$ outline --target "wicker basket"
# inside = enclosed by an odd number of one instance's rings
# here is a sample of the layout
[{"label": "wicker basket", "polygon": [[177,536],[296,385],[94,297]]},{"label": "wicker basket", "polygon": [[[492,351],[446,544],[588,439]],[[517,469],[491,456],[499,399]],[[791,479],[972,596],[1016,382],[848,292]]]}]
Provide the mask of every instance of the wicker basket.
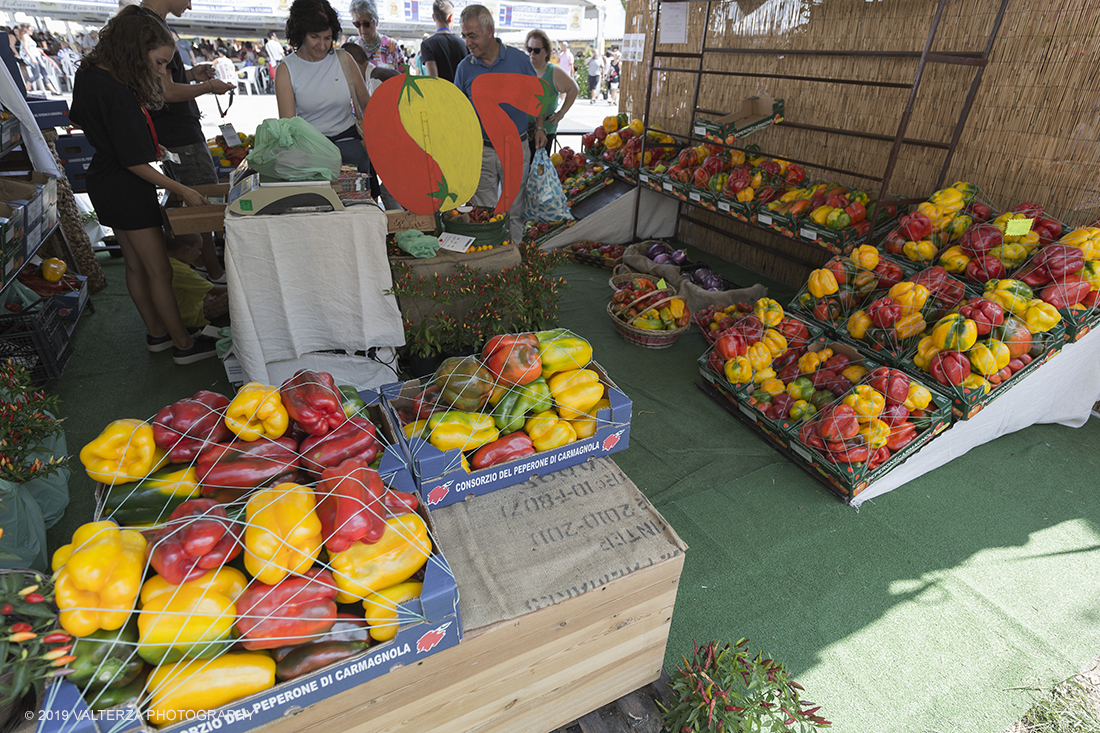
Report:
[{"label": "wicker basket", "polygon": [[630,267],[624,264],[618,264],[612,270],[612,274],[609,280],[609,285],[612,290],[616,290],[626,284],[630,283],[635,278],[641,276],[645,276],[645,274],[630,269]]},{"label": "wicker basket", "polygon": [[[690,318],[688,325],[672,330],[654,330],[641,328],[619,318],[613,311],[613,303],[609,302],[607,306],[607,313],[619,335],[628,342],[648,349],[661,349],[670,347],[685,332],[690,328]],[[655,292],[664,294],[667,300],[676,297],[676,291],[669,286]],[[629,279],[622,281],[625,283],[639,276],[637,273],[629,273]],[[623,273],[613,277],[622,277],[627,273]],[[658,307],[663,303],[659,301]]]}]

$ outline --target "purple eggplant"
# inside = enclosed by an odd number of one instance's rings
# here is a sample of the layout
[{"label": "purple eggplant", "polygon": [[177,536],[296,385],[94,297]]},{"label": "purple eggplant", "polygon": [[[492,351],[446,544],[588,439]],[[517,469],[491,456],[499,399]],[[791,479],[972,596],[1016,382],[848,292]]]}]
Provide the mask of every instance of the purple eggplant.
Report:
[{"label": "purple eggplant", "polygon": [[671,260],[670,256],[666,253],[658,254],[651,259],[654,264],[669,264]]},{"label": "purple eggplant", "polygon": [[709,276],[713,276],[713,272],[706,268],[701,268],[693,271],[692,278],[696,284],[705,285],[706,280]]},{"label": "purple eggplant", "polygon": [[667,254],[668,248],[664,242],[655,242],[647,249],[646,254],[648,258],[653,259],[658,255],[663,254]]},{"label": "purple eggplant", "polygon": [[672,263],[678,265],[683,265],[687,259],[687,254],[685,250],[681,249],[672,252],[669,256]]}]

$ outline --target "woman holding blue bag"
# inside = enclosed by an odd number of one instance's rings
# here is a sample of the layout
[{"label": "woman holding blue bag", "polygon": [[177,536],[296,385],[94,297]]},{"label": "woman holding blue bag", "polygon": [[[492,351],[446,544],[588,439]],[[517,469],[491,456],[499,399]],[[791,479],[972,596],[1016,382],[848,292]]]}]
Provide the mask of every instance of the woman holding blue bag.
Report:
[{"label": "woman holding blue bag", "polygon": [[[565,116],[573,104],[579,92],[578,83],[559,66],[550,62],[550,40],[544,31],[536,29],[528,32],[525,43],[525,49],[538,76],[555,90],[549,101],[550,108],[554,110],[552,114],[547,114],[545,118],[545,130],[547,138],[546,149],[548,153],[552,152],[558,124]],[[532,157],[535,155],[534,128],[536,118],[529,116],[529,132],[528,139]],[[564,100],[559,108],[558,103],[563,94]]]}]

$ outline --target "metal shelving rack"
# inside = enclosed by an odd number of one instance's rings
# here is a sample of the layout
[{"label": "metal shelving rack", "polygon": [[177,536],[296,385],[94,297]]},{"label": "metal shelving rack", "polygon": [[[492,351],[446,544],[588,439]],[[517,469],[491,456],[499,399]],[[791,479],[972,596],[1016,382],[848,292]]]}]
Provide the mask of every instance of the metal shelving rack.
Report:
[{"label": "metal shelving rack", "polygon": [[[784,120],[781,124],[794,128],[816,132],[892,142],[885,169],[878,173],[843,169],[795,158],[784,152],[759,151],[761,155],[781,158],[813,169],[844,174],[880,184],[878,201],[906,204],[921,202],[924,198],[890,199],[890,183],[903,145],[946,151],[935,189],[941,188],[972,107],[1009,1],[1001,0],[984,49],[980,52],[931,52],[947,0],[938,0],[923,51],[867,51],[730,48],[707,46],[707,33],[715,0],[706,0],[706,16],[698,52],[666,52],[657,50],[662,5],[671,2],[697,2],[701,0],[658,0],[649,54],[648,73],[643,123],[647,132],[651,130],[650,117],[654,74],[659,72],[684,73],[695,76],[688,135],[663,132],[688,141],[700,140],[694,133],[695,114],[722,115],[727,113],[699,107],[700,84],[703,75],[794,80],[835,84],[909,89],[909,94],[896,130],[892,136]],[[703,69],[707,54],[725,54],[844,57],[895,59],[917,58],[918,65],[911,83],[845,78]],[[905,136],[925,68],[931,63],[971,66],[974,70],[969,89],[949,142],[916,139]],[[685,211],[696,204],[681,201],[678,218],[787,260],[812,268],[815,264],[719,228]],[[658,59],[691,59],[696,61],[696,68],[676,68],[657,64]],[[635,203],[633,238],[637,240],[637,225],[640,196]],[[642,135],[643,143],[639,159],[643,161],[648,135]],[[791,239],[817,251],[822,251],[818,245]],[[877,210],[868,211],[868,218],[875,222]],[[722,145],[728,149],[747,150],[737,145]],[[866,243],[872,243],[874,228],[867,236]]]}]

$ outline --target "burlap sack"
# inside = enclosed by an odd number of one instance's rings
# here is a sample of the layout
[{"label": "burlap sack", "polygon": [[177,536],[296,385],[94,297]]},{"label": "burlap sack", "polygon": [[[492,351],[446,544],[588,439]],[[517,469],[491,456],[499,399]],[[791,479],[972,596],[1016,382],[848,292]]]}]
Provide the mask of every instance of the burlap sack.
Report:
[{"label": "burlap sack", "polygon": [[760,298],[767,296],[767,288],[759,283],[748,288],[720,291],[709,291],[693,283],[690,278],[682,273],[679,266],[670,264],[656,264],[644,254],[651,242],[647,241],[630,245],[624,252],[623,263],[633,270],[664,278],[685,301],[690,311],[695,312],[711,305],[717,305],[723,307],[739,302],[753,303]]}]

